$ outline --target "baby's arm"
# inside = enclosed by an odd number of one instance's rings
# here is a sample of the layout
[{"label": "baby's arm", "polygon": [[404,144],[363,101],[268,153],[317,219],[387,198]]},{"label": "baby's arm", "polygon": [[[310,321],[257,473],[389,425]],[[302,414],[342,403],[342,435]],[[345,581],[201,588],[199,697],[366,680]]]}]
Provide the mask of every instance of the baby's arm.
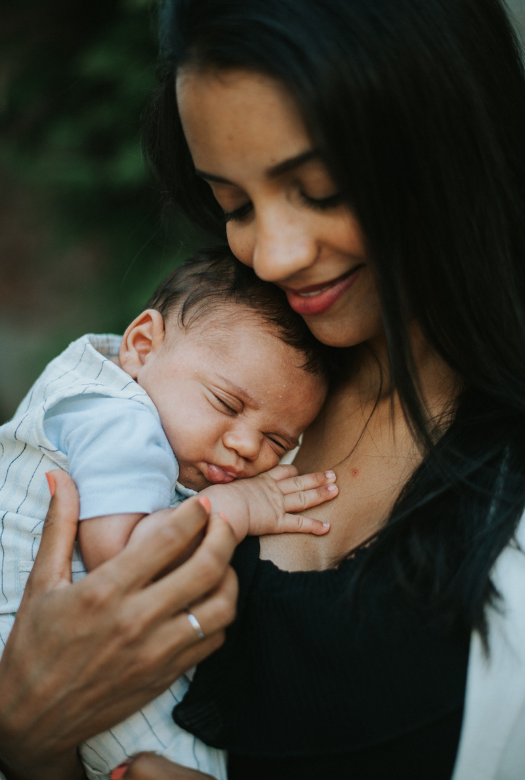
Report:
[{"label": "baby's arm", "polygon": [[[256,477],[238,480],[225,485],[213,485],[201,491],[200,495],[209,497],[213,511],[223,513],[231,524],[239,543],[248,535],[259,535],[281,533],[311,533],[315,535],[322,535],[329,531],[329,525],[297,513],[337,497],[338,490],[334,483],[336,478],[334,472],[321,472],[299,476],[297,468],[290,465],[280,465]],[[102,516],[83,520],[80,524],[78,533],[80,550],[86,569],[92,570],[118,553],[126,545],[135,526],[145,515],[141,513]]]},{"label": "baby's arm", "polygon": [[67,455],[69,462],[69,472],[76,484],[80,495],[81,521],[78,534],[81,553],[87,569],[91,570],[115,555],[126,545],[134,528],[144,515],[169,505],[173,486],[177,476],[176,462],[171,448],[158,420],[144,404],[136,400],[86,394],[62,399],[45,414],[44,429],[52,447]]},{"label": "baby's arm", "polygon": [[102,516],[82,520],[79,526],[78,538],[81,555],[87,570],[90,571],[114,556],[124,548],[128,541],[133,530],[137,524],[145,515],[141,513],[127,513]]},{"label": "baby's arm", "polygon": [[329,524],[296,513],[302,512],[336,497],[339,491],[334,483],[336,479],[335,473],[331,471],[300,475],[296,467],[292,465],[280,465],[255,477],[236,480],[230,483],[214,485],[204,489],[200,494],[208,497],[212,506],[212,511],[224,514],[232,526],[238,541],[242,541],[246,535],[260,535],[282,533],[311,533],[317,535],[323,535],[329,531]]}]

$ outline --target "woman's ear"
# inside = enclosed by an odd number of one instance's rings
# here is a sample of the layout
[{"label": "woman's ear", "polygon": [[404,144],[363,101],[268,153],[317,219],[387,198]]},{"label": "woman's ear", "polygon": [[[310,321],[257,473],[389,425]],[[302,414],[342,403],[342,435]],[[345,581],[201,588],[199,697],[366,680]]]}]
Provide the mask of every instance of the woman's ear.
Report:
[{"label": "woman's ear", "polygon": [[150,356],[159,350],[164,341],[165,333],[163,316],[157,310],[149,309],[140,314],[128,327],[124,334],[119,352],[120,365],[132,378],[136,380],[142,368]]}]

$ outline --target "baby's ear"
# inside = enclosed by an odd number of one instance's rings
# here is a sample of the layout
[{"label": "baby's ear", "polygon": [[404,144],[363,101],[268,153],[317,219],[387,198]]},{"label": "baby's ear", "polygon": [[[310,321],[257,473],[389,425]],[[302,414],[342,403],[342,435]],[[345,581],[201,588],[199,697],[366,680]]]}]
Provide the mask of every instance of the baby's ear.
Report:
[{"label": "baby's ear", "polygon": [[137,379],[139,373],[149,356],[156,352],[162,345],[165,336],[164,321],[162,315],[157,310],[149,309],[140,314],[128,327],[124,334],[119,352],[120,365],[133,379]]}]

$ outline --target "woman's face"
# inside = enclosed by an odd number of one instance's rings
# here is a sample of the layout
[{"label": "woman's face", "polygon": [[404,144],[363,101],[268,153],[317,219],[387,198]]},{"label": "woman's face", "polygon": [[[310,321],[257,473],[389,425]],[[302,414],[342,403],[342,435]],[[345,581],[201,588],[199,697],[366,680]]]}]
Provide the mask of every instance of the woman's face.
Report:
[{"label": "woman's face", "polygon": [[352,346],[374,338],[382,333],[380,306],[371,267],[366,257],[360,227],[349,208],[341,202],[336,186],[312,143],[294,101],[281,83],[266,76],[246,71],[200,71],[188,69],[177,78],[177,96],[183,127],[198,175],[208,182],[227,219],[227,236],[232,251],[244,263],[252,267],[260,278],[275,283],[286,291],[290,305],[303,316],[314,335],[323,343],[334,346]]}]

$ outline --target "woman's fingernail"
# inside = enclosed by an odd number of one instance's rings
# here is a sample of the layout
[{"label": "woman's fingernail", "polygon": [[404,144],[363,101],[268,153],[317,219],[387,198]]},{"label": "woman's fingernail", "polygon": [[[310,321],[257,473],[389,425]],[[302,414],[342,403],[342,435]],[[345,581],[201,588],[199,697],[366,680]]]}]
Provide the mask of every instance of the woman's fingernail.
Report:
[{"label": "woman's fingernail", "polygon": [[327,491],[332,492],[334,492],[338,490],[337,486],[335,485],[328,485],[327,487]]},{"label": "woman's fingernail", "polygon": [[326,473],[325,471],[325,477],[328,479],[334,479],[336,476],[335,472],[331,471],[327,471]]},{"label": "woman's fingernail", "polygon": [[46,478],[48,483],[49,490],[51,497],[53,497],[56,489],[56,482],[53,476],[49,473],[45,473]]},{"label": "woman's fingernail", "polygon": [[118,780],[124,776],[129,767],[131,762],[129,761],[121,764],[115,768],[112,772],[110,776],[111,780]]},{"label": "woman's fingernail", "polygon": [[209,499],[205,496],[203,496],[199,498],[199,502],[207,512],[211,512],[211,503]]},{"label": "woman's fingernail", "polygon": [[325,527],[331,528],[330,527],[330,523],[326,522],[324,522],[321,524]]}]

